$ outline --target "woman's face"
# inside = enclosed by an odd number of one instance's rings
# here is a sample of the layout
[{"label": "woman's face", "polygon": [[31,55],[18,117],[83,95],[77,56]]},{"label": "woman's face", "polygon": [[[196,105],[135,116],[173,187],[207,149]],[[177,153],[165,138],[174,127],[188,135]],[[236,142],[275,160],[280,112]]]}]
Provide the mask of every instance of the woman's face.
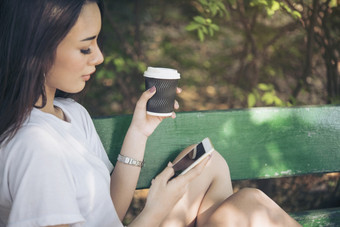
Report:
[{"label": "woman's face", "polygon": [[103,56],[97,44],[97,38],[101,28],[101,18],[100,11],[96,3],[88,3],[84,5],[82,10],[76,23],[67,35],[61,42],[57,48],[55,62],[46,76],[46,91],[55,91],[57,89],[69,93],[75,93],[79,92],[84,88],[86,81],[90,79],[90,75],[95,72],[95,66],[103,62]]}]

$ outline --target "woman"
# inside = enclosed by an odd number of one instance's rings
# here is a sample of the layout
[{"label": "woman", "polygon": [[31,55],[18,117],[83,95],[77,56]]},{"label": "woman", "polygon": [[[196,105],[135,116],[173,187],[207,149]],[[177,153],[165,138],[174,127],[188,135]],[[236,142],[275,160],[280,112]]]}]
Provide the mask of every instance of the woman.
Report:
[{"label": "woman", "polygon": [[[96,132],[90,117],[83,107],[67,96],[81,92],[95,70],[96,66],[103,62],[103,56],[97,44],[97,40],[101,26],[102,0],[2,0],[0,7],[0,50],[0,199],[0,226],[122,226],[121,221],[126,213],[133,196],[141,168],[139,164],[131,165],[118,161],[114,169],[107,156]],[[258,190],[246,189],[232,195],[232,188],[227,164],[216,151],[212,156],[184,175],[168,181],[174,173],[171,163],[153,180],[145,207],[139,216],[129,226],[238,226],[252,224],[286,226],[299,225],[271,200]],[[120,155],[139,161],[143,159],[147,139],[163,119],[146,115],[146,104],[148,99],[157,92],[154,87],[143,93],[137,104],[132,121],[125,138]]]}]

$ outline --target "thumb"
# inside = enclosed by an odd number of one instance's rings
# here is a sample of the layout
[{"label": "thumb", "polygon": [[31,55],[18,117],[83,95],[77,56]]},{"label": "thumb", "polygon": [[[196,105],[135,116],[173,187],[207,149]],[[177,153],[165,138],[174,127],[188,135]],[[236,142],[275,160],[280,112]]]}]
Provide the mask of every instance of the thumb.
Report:
[{"label": "thumb", "polygon": [[178,177],[177,178],[178,180],[182,180],[186,182],[190,182],[191,181],[203,172],[203,170],[209,161],[211,157],[211,154],[206,157],[197,165],[185,174]]},{"label": "thumb", "polygon": [[156,87],[154,86],[148,89],[149,90],[144,91],[137,103],[137,106],[141,107],[145,107],[147,102],[156,92]]}]

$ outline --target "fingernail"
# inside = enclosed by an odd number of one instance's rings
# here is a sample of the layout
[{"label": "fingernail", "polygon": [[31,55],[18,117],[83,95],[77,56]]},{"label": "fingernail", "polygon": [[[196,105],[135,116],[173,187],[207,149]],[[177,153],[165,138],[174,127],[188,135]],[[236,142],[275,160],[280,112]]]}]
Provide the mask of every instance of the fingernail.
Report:
[{"label": "fingernail", "polygon": [[156,87],[154,86],[150,88],[149,91],[150,93],[154,93],[156,91]]},{"label": "fingernail", "polygon": [[176,113],[174,111],[171,116],[174,120],[176,117]]}]

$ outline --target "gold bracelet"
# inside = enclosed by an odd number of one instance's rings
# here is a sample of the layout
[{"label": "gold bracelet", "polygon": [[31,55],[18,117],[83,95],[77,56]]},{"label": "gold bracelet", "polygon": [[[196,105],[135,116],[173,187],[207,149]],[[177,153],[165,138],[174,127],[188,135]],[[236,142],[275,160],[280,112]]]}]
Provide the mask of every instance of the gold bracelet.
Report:
[{"label": "gold bracelet", "polygon": [[131,165],[139,167],[143,167],[144,165],[144,159],[143,161],[139,161],[130,157],[124,156],[120,154],[119,153],[117,160],[117,161],[121,162],[125,164]]}]

